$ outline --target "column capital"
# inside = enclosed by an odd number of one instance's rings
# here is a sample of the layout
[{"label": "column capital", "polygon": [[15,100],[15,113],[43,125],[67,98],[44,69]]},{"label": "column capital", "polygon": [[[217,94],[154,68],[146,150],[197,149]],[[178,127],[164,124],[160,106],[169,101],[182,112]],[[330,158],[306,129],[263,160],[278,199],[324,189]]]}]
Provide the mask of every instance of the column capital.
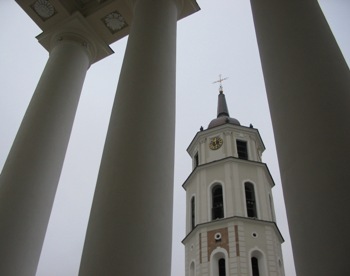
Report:
[{"label": "column capital", "polygon": [[89,57],[90,63],[90,64],[93,63],[97,53],[96,54],[97,50],[94,44],[92,43],[87,39],[83,36],[77,33],[71,32],[59,32],[51,37],[50,44],[50,51],[56,47],[64,43],[73,43],[78,45],[82,47],[87,53]]},{"label": "column capital", "polygon": [[115,42],[129,34],[129,28],[133,19],[132,12],[125,0],[103,0],[86,0],[82,1],[74,0],[15,0],[20,6],[44,33],[63,24],[65,22],[73,15],[78,12],[84,17],[89,26],[105,43],[109,45]]},{"label": "column capital", "polygon": [[72,43],[76,43],[82,46],[87,52],[90,60],[90,65],[114,53],[112,49],[101,39],[89,25],[84,18],[78,11],[69,17],[60,24],[56,26],[45,31],[36,37],[41,45],[50,52],[53,48],[62,43],[68,42]]}]

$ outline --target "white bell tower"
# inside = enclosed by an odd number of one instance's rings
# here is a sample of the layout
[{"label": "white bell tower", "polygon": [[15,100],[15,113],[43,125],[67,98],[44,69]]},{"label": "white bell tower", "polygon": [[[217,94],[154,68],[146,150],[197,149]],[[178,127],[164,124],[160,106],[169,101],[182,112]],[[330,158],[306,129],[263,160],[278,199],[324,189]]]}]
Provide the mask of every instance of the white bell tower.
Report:
[{"label": "white bell tower", "polygon": [[284,241],[276,224],[271,188],[275,185],[266,164],[262,162],[261,157],[265,148],[257,129],[250,127],[241,126],[238,120],[230,117],[221,84],[218,99],[218,117],[211,121],[207,129],[199,131],[192,141],[187,150],[193,161],[193,170],[182,186],[186,191],[186,236],[182,242],[185,246],[186,276],[231,276],[235,275],[264,276],[284,276],[284,271],[281,245]]}]

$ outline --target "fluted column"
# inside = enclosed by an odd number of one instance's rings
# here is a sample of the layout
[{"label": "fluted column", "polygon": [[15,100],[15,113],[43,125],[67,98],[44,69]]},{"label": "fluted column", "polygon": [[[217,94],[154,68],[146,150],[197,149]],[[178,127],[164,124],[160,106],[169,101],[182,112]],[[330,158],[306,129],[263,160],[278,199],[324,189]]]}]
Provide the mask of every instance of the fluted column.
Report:
[{"label": "fluted column", "polygon": [[275,136],[285,200],[296,268],[298,276],[321,275],[342,275],[348,271],[348,251],[350,247],[348,213],[350,206],[349,193],[350,165],[350,78],[349,69],[316,0],[290,0],[286,1],[274,0],[251,0],[254,20],[269,104]]},{"label": "fluted column", "polygon": [[176,25],[178,14],[178,7],[174,0],[134,0],[134,16],[117,90],[104,150],[87,232],[79,275],[102,275],[163,276],[170,275],[171,261],[173,185],[175,118],[175,78],[176,56]]},{"label": "fluted column", "polygon": [[56,191],[81,91],[86,73],[90,65],[92,51],[88,41],[76,33],[58,32],[52,39],[50,55],[46,65],[24,117],[1,174],[0,181],[0,275],[13,276],[30,276],[35,275]]}]

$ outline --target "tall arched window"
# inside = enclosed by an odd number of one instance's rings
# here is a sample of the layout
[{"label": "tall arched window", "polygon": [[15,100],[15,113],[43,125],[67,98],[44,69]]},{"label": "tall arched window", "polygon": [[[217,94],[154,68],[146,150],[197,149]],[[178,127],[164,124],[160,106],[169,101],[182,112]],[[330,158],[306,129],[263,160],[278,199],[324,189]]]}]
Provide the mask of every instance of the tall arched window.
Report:
[{"label": "tall arched window", "polygon": [[196,168],[199,164],[199,158],[198,151],[194,156],[194,168]]},{"label": "tall arched window", "polygon": [[222,258],[218,260],[219,275],[217,276],[226,276],[226,263],[224,258]]},{"label": "tall arched window", "polygon": [[228,259],[227,251],[221,248],[217,248],[211,255],[210,260],[210,276],[225,276],[229,274],[225,271],[227,271],[227,266],[226,268],[227,262],[227,257]]},{"label": "tall arched window", "polygon": [[248,160],[248,151],[247,142],[245,141],[240,140],[236,140],[236,142],[238,158]]},{"label": "tall arched window", "polygon": [[259,263],[257,258],[256,257],[252,257],[251,259],[252,275],[253,276],[260,276],[259,267]]},{"label": "tall arched window", "polygon": [[194,229],[195,225],[195,197],[193,196],[191,200],[191,229]]},{"label": "tall arched window", "polygon": [[247,182],[246,184],[245,182],[245,194],[246,200],[247,216],[250,217],[256,218],[257,217],[256,204],[254,187],[252,183]]},{"label": "tall arched window", "polygon": [[212,189],[212,220],[219,219],[224,217],[223,195],[222,186],[220,185],[215,185]]},{"label": "tall arched window", "polygon": [[193,261],[190,266],[190,276],[195,276],[195,265]]},{"label": "tall arched window", "polygon": [[266,260],[262,251],[258,250],[254,250],[250,255],[250,265],[251,275],[254,276],[266,276],[268,275],[266,267]]}]

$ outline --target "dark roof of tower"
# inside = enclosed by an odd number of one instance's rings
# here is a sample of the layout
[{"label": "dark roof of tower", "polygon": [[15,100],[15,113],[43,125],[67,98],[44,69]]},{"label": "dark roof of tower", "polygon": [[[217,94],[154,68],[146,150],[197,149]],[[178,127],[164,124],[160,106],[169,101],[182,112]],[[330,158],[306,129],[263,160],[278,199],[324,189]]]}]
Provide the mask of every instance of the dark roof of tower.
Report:
[{"label": "dark roof of tower", "polygon": [[213,119],[208,126],[208,129],[216,127],[227,123],[240,126],[240,122],[236,119],[229,116],[229,113],[226,101],[225,96],[223,93],[223,90],[221,86],[218,97],[217,116],[217,118]]}]

